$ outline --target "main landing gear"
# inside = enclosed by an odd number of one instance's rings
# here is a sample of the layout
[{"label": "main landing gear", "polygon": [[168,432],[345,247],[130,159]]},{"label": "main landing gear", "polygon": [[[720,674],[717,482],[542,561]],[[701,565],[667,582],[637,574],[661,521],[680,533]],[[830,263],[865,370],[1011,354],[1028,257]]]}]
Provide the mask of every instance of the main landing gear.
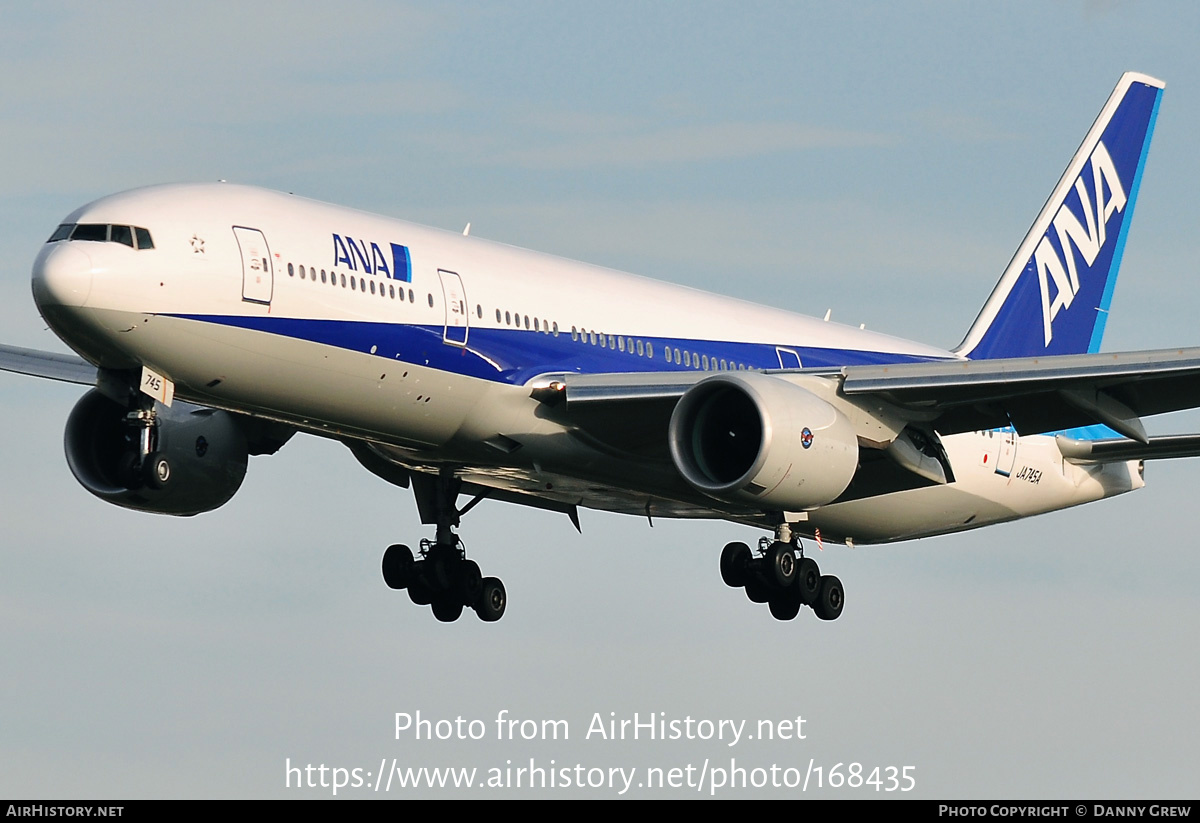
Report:
[{"label": "main landing gear", "polygon": [[754,556],[747,544],[738,542],[727,544],[721,554],[720,568],[723,581],[730,587],[744,588],[750,600],[757,603],[767,603],[771,613],[777,620],[790,620],[796,617],[802,606],[810,606],[821,620],[834,620],[841,615],[844,603],[844,591],[838,578],[831,575],[821,575],[817,563],[804,555],[798,540],[786,526],[780,528],[776,539],[761,538],[758,557]]},{"label": "main landing gear", "polygon": [[486,622],[497,621],[504,615],[507,600],[504,585],[497,577],[483,577],[478,564],[466,558],[462,542],[452,529],[459,525],[460,518],[483,497],[477,497],[460,511],[455,504],[462,483],[449,472],[444,472],[436,478],[413,475],[413,485],[423,523],[433,521],[437,526],[436,540],[421,539],[417,558],[407,545],[390,545],[383,555],[382,570],[385,583],[393,589],[407,589],[412,602],[420,606],[429,605],[438,621],[453,622],[460,617],[465,607],[473,608],[480,619]]}]

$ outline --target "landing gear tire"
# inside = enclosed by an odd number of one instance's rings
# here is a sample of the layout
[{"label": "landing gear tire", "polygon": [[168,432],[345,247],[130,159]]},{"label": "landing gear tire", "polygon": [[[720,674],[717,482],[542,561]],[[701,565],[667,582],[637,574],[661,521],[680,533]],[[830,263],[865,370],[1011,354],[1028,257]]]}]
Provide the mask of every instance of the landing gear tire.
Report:
[{"label": "landing gear tire", "polygon": [[835,620],[840,616],[844,605],[844,591],[840,580],[835,576],[821,576],[821,585],[817,601],[813,606],[816,615],[823,620]]},{"label": "landing gear tire", "polygon": [[433,602],[434,593],[427,584],[424,579],[424,575],[416,571],[420,564],[414,564],[414,573],[410,574],[410,578],[407,587],[408,593],[411,601],[416,605],[421,606],[429,605]]},{"label": "landing gear tire", "polygon": [[475,610],[479,618],[485,622],[493,622],[499,620],[504,614],[506,607],[506,592],[502,582],[498,578],[488,577],[482,579],[482,586],[480,594],[474,605]]},{"label": "landing gear tire", "polygon": [[767,576],[770,582],[779,590],[785,590],[795,581],[797,569],[795,551],[792,545],[779,541],[772,543],[766,554],[765,558],[767,565]]},{"label": "landing gear tire", "polygon": [[770,612],[777,620],[785,621],[794,619],[798,614],[802,606],[799,590],[794,586],[771,598],[768,602]]},{"label": "landing gear tire", "polygon": [[765,603],[770,600],[771,594],[769,587],[755,576],[751,576],[747,581],[745,585],[745,589],[747,596],[752,602],[759,603]]},{"label": "landing gear tire", "polygon": [[483,590],[483,578],[478,564],[470,560],[462,560],[457,571],[457,584],[459,599],[465,606],[470,606],[478,600]]},{"label": "landing gear tire", "polygon": [[414,557],[410,548],[404,545],[398,544],[388,547],[383,556],[382,563],[382,573],[386,584],[393,589],[403,589],[408,586],[414,562]]},{"label": "landing gear tire", "polygon": [[431,587],[441,592],[451,591],[457,581],[457,572],[461,559],[452,548],[445,546],[436,546],[430,550],[426,559],[427,569],[427,576]]},{"label": "landing gear tire", "polygon": [[813,559],[805,557],[797,562],[796,581],[801,602],[805,605],[813,605],[817,602],[821,587],[821,577],[818,565]]},{"label": "landing gear tire", "polygon": [[163,489],[169,484],[172,474],[171,464],[165,456],[159,453],[151,453],[143,460],[142,471],[143,479],[147,486],[156,489]]},{"label": "landing gear tire", "polygon": [[720,564],[721,576],[726,585],[735,588],[746,586],[748,577],[748,566],[752,556],[750,548],[744,543],[734,542],[726,545],[721,553]]},{"label": "landing gear tire", "polygon": [[463,610],[463,604],[457,599],[444,597],[440,597],[433,600],[432,605],[432,610],[436,619],[442,622],[454,622],[460,617]]}]

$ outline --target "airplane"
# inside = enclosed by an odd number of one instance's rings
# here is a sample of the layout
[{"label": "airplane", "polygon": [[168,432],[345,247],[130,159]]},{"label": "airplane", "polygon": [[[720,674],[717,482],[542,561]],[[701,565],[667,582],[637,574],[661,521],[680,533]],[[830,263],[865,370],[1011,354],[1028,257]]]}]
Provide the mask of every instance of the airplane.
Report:
[{"label": "airplane", "polygon": [[1123,74],[960,345],[948,350],[480,239],[272,191],[227,183],[159,185],[104,197],[70,212],[43,245],[32,267],[33,296],[44,321],[79,357],[2,346],[0,369],[89,386],[65,423],[65,456],[75,478],[94,496],[131,510],[185,516],[215,510],[239,491],[251,455],[272,455],[299,432],[340,440],[368,472],[414,493],[420,519],[434,537],[387,547],[381,561],[384,582],[448,623],[471,607],[484,622],[499,620],[507,607],[506,587],[468,558],[455,529],[478,501],[491,499],[563,513],[579,528],[579,507],[646,517],[725,519],[763,531],[756,547],[732,542],[720,552],[720,577],[784,621],[808,607],[824,621],[841,615],[846,594],[838,577],[822,573],[805,545],[884,543],[974,529],[1141,489],[1146,459],[1200,455],[1200,435],[1148,437],[1141,417],[1200,405],[1200,348],[1101,354],[1100,344],[1165,83],[1143,74]]}]

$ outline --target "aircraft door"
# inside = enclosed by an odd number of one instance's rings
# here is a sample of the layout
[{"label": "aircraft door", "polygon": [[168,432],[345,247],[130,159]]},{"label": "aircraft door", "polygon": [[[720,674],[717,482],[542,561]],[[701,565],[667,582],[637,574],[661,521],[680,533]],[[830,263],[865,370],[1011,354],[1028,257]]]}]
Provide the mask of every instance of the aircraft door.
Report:
[{"label": "aircraft door", "polygon": [[265,237],[261,231],[251,228],[234,226],[233,231],[238,242],[241,255],[243,271],[243,300],[267,305],[271,302],[273,291],[273,269],[270,252]]},{"label": "aircraft door", "polygon": [[1017,434],[1011,426],[1004,430],[998,431],[997,436],[999,440],[999,455],[996,461],[995,473],[1005,477],[1010,476],[1015,460],[1018,438]]},{"label": "aircraft door", "polygon": [[803,368],[799,354],[794,349],[776,346],[776,350],[781,369],[798,369]]},{"label": "aircraft door", "polygon": [[441,281],[445,305],[445,323],[443,341],[449,345],[465,347],[469,331],[469,318],[464,289],[460,276],[455,272],[438,269],[438,273]]}]

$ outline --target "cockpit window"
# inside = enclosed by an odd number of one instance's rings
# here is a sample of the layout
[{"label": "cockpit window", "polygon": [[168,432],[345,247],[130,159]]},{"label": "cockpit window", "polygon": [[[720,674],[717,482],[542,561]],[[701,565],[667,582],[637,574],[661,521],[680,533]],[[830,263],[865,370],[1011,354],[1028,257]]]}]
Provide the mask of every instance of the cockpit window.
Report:
[{"label": "cockpit window", "polygon": [[134,246],[132,227],[119,225],[112,225],[110,229],[110,242],[120,243],[128,246],[132,249]]},{"label": "cockpit window", "polygon": [[70,237],[71,233],[75,227],[75,224],[63,224],[58,226],[47,242],[55,242],[64,240]]},{"label": "cockpit window", "polygon": [[103,224],[78,224],[72,233],[71,240],[84,241],[107,242],[108,226]]},{"label": "cockpit window", "polygon": [[61,224],[49,238],[48,243],[70,239],[95,242],[110,242],[117,243],[141,250],[155,247],[149,231],[144,228],[121,225],[99,224]]}]

